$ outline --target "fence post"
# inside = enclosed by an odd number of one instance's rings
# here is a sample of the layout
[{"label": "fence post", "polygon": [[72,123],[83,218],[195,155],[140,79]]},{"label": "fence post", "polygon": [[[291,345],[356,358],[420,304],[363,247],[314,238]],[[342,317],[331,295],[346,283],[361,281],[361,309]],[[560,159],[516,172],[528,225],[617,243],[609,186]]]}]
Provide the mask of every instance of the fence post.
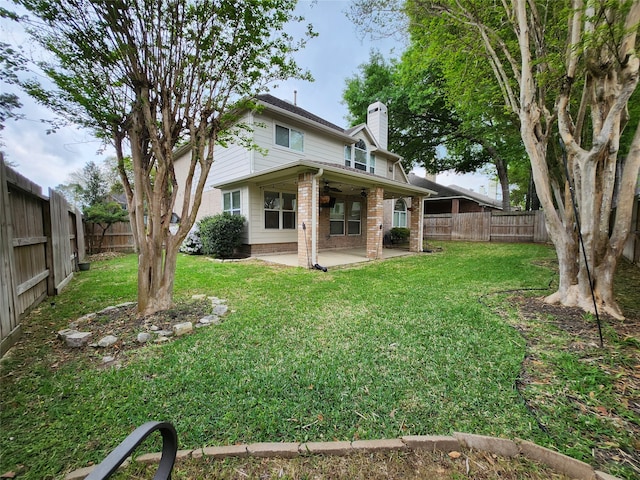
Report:
[{"label": "fence post", "polygon": [[9,203],[9,194],[5,168],[4,157],[0,151],[0,259],[0,280],[0,333],[0,357],[17,341],[21,331],[17,309],[17,295],[15,281],[15,268],[13,248],[13,236],[12,215]]}]

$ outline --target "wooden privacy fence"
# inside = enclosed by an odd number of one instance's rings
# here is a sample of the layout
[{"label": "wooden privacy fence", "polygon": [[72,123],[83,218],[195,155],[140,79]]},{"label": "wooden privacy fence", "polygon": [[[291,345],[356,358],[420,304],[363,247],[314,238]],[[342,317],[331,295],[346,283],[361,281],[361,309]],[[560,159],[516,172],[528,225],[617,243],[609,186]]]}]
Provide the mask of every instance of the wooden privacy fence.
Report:
[{"label": "wooden privacy fence", "polygon": [[491,241],[502,242],[531,242],[542,243],[547,242],[548,238],[544,221],[544,215],[542,211],[526,212],[501,212],[492,211],[488,212],[459,213],[455,214],[428,214],[424,216],[424,237],[429,240]]},{"label": "wooden privacy fence", "polygon": [[85,245],[81,214],[78,210],[69,206],[62,195],[50,189],[48,198],[42,194],[42,188],[4,165],[4,161],[0,156],[0,355],[4,354],[16,341],[21,331],[20,321],[22,316],[49,295],[57,295],[71,279],[78,263],[85,255]]},{"label": "wooden privacy fence", "polygon": [[102,234],[102,229],[99,225],[87,222],[85,225],[85,234],[90,253],[113,252],[135,252],[135,246],[131,226],[129,222],[120,222],[110,225],[107,229],[100,245]]}]

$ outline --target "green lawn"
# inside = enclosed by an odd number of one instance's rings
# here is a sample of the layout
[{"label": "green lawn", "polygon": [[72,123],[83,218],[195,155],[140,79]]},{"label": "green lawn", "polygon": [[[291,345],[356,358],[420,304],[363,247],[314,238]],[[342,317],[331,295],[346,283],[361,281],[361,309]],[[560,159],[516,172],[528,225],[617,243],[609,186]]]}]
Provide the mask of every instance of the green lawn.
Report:
[{"label": "green lawn", "polygon": [[542,245],[446,243],[442,252],[408,257],[323,272],[271,266],[259,262],[217,263],[202,257],[180,256],[175,284],[175,299],[181,302],[199,292],[227,299],[231,311],[222,325],[203,329],[164,345],[151,345],[132,352],[122,368],[100,369],[87,360],[61,361],[53,352],[55,332],[79,316],[117,303],[136,300],[136,256],[93,263],[90,271],[78,274],[62,295],[44,303],[27,318],[22,344],[2,364],[0,472],[21,470],[21,478],[57,478],[68,471],[101,461],[135,427],[149,420],[170,420],[177,428],[181,448],[265,441],[305,441],[392,438],[412,434],[449,434],[456,431],[529,439],[542,444],[552,444],[549,434],[541,429],[515,387],[526,351],[525,338],[494,310],[502,297],[491,296],[491,308],[482,297],[506,289],[546,288],[555,273],[541,264],[553,263],[554,250]]}]

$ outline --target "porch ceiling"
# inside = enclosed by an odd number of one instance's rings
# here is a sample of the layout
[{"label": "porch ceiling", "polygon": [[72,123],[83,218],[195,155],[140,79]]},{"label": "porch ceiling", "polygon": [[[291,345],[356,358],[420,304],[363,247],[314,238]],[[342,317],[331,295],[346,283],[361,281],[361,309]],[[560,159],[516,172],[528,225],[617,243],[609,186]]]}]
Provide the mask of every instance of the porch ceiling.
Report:
[{"label": "porch ceiling", "polygon": [[427,197],[436,193],[430,190],[382,177],[333,164],[301,160],[246,176],[230,182],[213,185],[220,189],[231,189],[249,183],[265,187],[272,186],[282,188],[296,189],[298,174],[304,172],[311,172],[316,174],[322,170],[322,175],[319,181],[321,192],[327,182],[330,188],[339,189],[341,192],[334,191],[329,193],[351,196],[360,194],[364,190],[379,186],[384,189],[384,198],[412,197],[416,196]]}]

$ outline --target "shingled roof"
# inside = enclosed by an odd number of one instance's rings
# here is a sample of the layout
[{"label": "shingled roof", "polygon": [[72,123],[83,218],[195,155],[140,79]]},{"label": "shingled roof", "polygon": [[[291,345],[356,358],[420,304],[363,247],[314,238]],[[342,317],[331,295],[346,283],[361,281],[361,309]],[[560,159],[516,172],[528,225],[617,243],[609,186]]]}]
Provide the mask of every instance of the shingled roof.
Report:
[{"label": "shingled roof", "polygon": [[269,94],[262,94],[257,96],[258,100],[266,104],[272,105],[281,109],[313,121],[342,133],[346,133],[344,129],[298,106]]},{"label": "shingled roof", "polygon": [[413,185],[435,191],[436,195],[431,195],[427,200],[437,200],[453,198],[465,198],[478,203],[478,204],[500,209],[502,208],[502,203],[487,196],[458,187],[452,186],[445,186],[411,173],[409,175],[409,182]]}]

